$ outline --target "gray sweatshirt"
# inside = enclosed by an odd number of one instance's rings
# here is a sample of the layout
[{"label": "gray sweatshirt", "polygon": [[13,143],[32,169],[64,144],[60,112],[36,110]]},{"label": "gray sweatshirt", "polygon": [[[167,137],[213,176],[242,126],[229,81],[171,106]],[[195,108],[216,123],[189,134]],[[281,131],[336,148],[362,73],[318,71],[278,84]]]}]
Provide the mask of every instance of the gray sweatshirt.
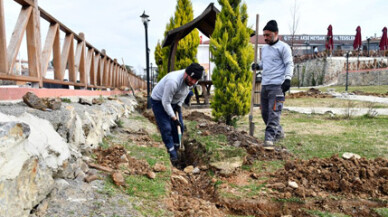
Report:
[{"label": "gray sweatshirt", "polygon": [[151,96],[153,100],[161,101],[166,112],[171,118],[175,116],[174,112],[172,108],[171,104],[179,104],[181,107],[185,99],[189,92],[189,88],[184,81],[183,76],[184,78],[185,68],[184,70],[174,71],[169,73],[162,78],[154,88],[152,92]]},{"label": "gray sweatshirt", "polygon": [[269,84],[277,85],[281,85],[285,79],[291,79],[293,72],[294,66],[292,54],[290,47],[284,42],[279,40],[278,42],[272,45],[264,45],[262,49],[262,59],[260,63],[259,62],[259,67],[263,69],[262,74],[262,85],[271,85]]}]

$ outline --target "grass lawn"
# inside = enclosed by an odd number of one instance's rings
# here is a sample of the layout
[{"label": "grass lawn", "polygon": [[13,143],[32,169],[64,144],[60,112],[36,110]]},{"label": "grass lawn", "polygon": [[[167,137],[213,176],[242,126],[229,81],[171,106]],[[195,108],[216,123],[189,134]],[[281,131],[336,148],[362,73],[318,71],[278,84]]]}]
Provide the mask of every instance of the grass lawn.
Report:
[{"label": "grass lawn", "polygon": [[[348,86],[348,92],[358,91],[362,91],[368,93],[378,93],[383,94],[388,92],[388,85],[381,85],[377,86]],[[328,92],[329,89],[333,89],[337,92],[345,92],[345,86],[328,86],[324,87],[313,87],[323,92]],[[299,88],[295,87],[292,87],[293,90],[302,90],[304,91],[310,89],[310,87],[303,87]]]},{"label": "grass lawn", "polygon": [[[294,154],[298,157],[303,159],[307,159],[315,157],[329,157],[335,154],[341,155],[345,152],[349,152],[356,153],[364,157],[369,158],[383,157],[388,159],[388,117],[384,116],[379,116],[374,118],[364,117],[352,117],[348,119],[337,117],[332,118],[328,116],[315,114],[311,115],[297,113],[285,111],[282,115],[281,123],[286,134],[286,139],[282,140],[278,144],[286,147]],[[264,132],[265,126],[259,113],[260,109],[255,109],[254,115],[255,131],[255,136],[261,140],[264,140]],[[237,128],[249,132],[248,121],[248,116],[239,121]]]},{"label": "grass lawn", "polygon": [[297,107],[319,107],[340,108],[347,108],[351,106],[351,108],[388,108],[388,104],[379,103],[367,102],[363,101],[349,100],[334,98],[324,98],[326,99],[318,98],[297,98],[293,99],[289,98],[286,98],[286,100],[284,104],[284,106]]}]

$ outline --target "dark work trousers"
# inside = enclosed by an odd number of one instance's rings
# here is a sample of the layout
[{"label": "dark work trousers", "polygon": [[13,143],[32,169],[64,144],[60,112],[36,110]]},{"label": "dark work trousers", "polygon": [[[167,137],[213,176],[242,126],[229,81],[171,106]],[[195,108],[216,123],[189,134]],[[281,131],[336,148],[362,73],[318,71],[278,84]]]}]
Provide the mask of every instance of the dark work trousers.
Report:
[{"label": "dark work trousers", "polygon": [[[170,156],[171,161],[172,160],[177,160],[178,158],[179,140],[177,128],[176,124],[175,124],[164,109],[164,108],[161,101],[154,100],[151,98],[152,109],[159,129],[164,143]],[[179,115],[179,119],[183,127],[183,125],[182,115],[180,112]],[[174,111],[177,106],[177,104],[172,104]],[[183,132],[184,126],[183,128],[182,126],[182,134]]]},{"label": "dark work trousers", "polygon": [[263,85],[261,91],[261,106],[260,104],[261,109],[262,117],[266,125],[265,134],[265,141],[275,141],[282,133],[283,135],[283,130],[280,124],[280,118],[283,107],[283,104],[285,100],[284,92],[283,94],[282,90],[281,85]]}]

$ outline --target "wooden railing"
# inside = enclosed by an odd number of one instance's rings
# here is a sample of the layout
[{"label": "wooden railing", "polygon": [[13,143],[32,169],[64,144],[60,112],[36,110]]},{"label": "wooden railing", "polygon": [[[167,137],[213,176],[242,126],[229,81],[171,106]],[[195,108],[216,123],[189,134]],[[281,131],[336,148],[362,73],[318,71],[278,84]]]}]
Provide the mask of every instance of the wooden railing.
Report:
[{"label": "wooden railing", "polygon": [[[109,57],[104,50],[100,51],[87,42],[83,33],[77,34],[63,24],[38,6],[37,0],[13,0],[22,6],[13,32],[7,48],[4,8],[3,0],[0,0],[0,80],[10,80],[17,81],[32,82],[34,87],[43,87],[43,83],[61,84],[66,85],[77,86],[84,89],[88,88],[101,89],[111,89],[124,87],[131,87],[134,89],[146,89],[146,83],[138,76],[127,70],[125,66],[118,64],[117,60]],[[28,75],[21,75],[13,73],[15,63],[24,35],[26,32],[26,38],[28,61]],[[48,20],[49,26],[42,51],[42,43],[40,33],[40,19]],[[45,78],[50,60],[51,54],[53,64],[54,78]],[[61,48],[60,30],[64,33],[65,37]],[[68,71],[68,81],[64,81],[66,71]]]}]

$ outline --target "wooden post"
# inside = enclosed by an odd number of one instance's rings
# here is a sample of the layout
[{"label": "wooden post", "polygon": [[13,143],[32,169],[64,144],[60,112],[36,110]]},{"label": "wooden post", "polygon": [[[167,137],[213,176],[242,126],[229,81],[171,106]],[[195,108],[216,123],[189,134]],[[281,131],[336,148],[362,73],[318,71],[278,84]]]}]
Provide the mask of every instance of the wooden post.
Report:
[{"label": "wooden post", "polygon": [[60,34],[59,25],[56,31],[53,47],[53,56],[54,74],[54,79],[57,80],[63,81],[62,70],[61,72],[62,64],[67,64],[65,63],[61,63],[61,49],[60,38]]},{"label": "wooden post", "polygon": [[87,77],[86,72],[85,49],[85,37],[83,33],[79,33],[79,37],[80,37],[82,41],[78,42],[77,45],[76,55],[75,60],[76,76],[77,78],[78,71],[80,74],[80,83],[83,84],[85,89],[87,88],[87,83],[86,79]]},{"label": "wooden post", "polygon": [[8,74],[12,74],[13,66],[16,59],[16,57],[20,48],[25,30],[33,8],[31,6],[26,8],[22,8],[17,21],[9,44],[7,50],[7,58],[8,58],[7,62],[8,68],[7,72]]},{"label": "wooden post", "polygon": [[2,73],[6,74],[8,71],[7,52],[6,32],[5,27],[4,11],[3,0],[0,0],[0,73]]},{"label": "wooden post", "polygon": [[[71,47],[73,44],[73,34],[66,34],[64,41],[63,47],[62,50],[60,65],[61,69],[61,75],[60,79],[62,82],[65,76],[65,72],[66,68],[68,62],[69,54]],[[70,69],[70,65],[69,63],[69,67]],[[69,77],[70,79],[70,74]]]},{"label": "wooden post", "polygon": [[44,48],[42,52],[42,55],[41,74],[43,78],[46,76],[48,64],[49,64],[51,53],[53,49],[53,46],[59,26],[58,24],[51,24],[48,31],[45,42]]},{"label": "wooden post", "polygon": [[32,83],[33,87],[40,88],[38,87],[43,87],[43,82],[41,72],[41,47],[40,24],[40,11],[38,5],[38,0],[33,0],[33,10],[31,16],[27,25],[27,47],[28,53],[29,71],[29,75],[33,77],[37,77],[39,79],[39,83]]},{"label": "wooden post", "polygon": [[174,71],[175,69],[175,58],[178,44],[179,40],[177,40],[173,42],[170,48],[171,49],[170,52],[168,63],[168,72]]},{"label": "wooden post", "polygon": [[86,68],[87,84],[95,85],[94,84],[94,79],[95,75],[94,70],[95,72],[94,63],[94,50],[93,48],[89,48],[87,53]]},{"label": "wooden post", "polygon": [[[256,70],[253,70],[252,75],[252,81],[251,102],[250,106],[249,123],[249,132],[250,136],[252,136],[254,135],[254,131],[253,114],[253,108],[254,98],[255,86],[256,74]],[[259,16],[257,13],[256,18],[256,23],[255,42],[255,47],[254,62],[257,63],[257,56],[258,38],[258,32],[259,20]]]}]

